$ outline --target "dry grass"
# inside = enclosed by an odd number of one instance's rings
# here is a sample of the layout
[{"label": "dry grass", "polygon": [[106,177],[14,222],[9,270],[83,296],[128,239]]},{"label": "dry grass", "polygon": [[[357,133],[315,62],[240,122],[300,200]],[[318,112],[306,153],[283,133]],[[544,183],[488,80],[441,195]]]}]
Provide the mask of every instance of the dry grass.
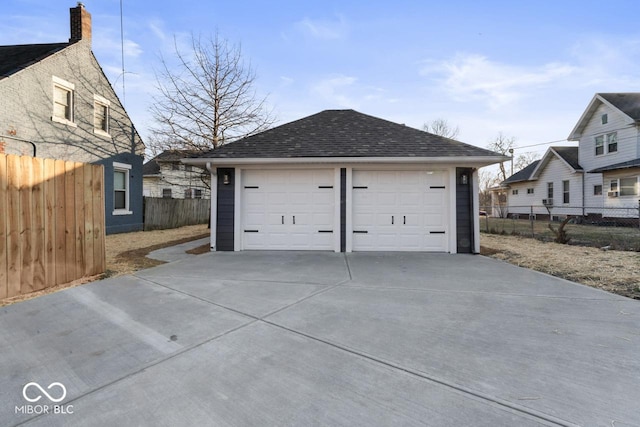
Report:
[{"label": "dry grass", "polygon": [[624,251],[604,251],[598,248],[564,245],[548,242],[542,242],[534,239],[515,236],[492,235],[482,233],[481,238],[481,253],[494,258],[504,260],[510,263],[539,271],[597,288],[640,300],[640,253]]},{"label": "dry grass", "polygon": [[155,250],[210,236],[206,225],[196,225],[169,230],[159,230],[118,234],[106,236],[106,258],[107,270],[105,274],[91,277],[86,277],[73,282],[49,288],[44,290],[0,300],[0,307],[80,285],[103,278],[129,274],[141,269],[152,267],[164,263],[163,261],[154,260],[146,257],[148,253]]},{"label": "dry grass", "polygon": [[164,261],[153,260],[145,257],[149,252],[163,248],[210,236],[206,225],[183,226],[177,229],[148,231],[110,235],[106,237],[106,253],[107,273],[109,277],[132,273],[138,270],[162,264]]}]

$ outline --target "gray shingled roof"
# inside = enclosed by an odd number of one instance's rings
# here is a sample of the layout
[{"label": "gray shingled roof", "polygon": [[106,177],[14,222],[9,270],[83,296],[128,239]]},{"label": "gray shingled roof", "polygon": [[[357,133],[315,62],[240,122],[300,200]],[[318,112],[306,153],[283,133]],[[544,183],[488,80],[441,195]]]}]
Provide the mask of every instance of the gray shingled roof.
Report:
[{"label": "gray shingled roof", "polygon": [[521,170],[512,175],[502,182],[501,181],[501,185],[513,183],[526,181],[530,179],[531,175],[538,164],[539,164],[540,160],[536,160]]},{"label": "gray shingled roof", "polygon": [[195,157],[202,153],[202,150],[166,150],[153,158],[143,165],[143,176],[151,175],[155,175],[160,173],[160,164],[157,162],[180,162],[180,160],[191,157]]},{"label": "gray shingled roof", "polygon": [[640,168],[640,158],[633,160],[619,163],[595,169],[588,172],[592,173],[596,173],[615,170],[631,168]]},{"label": "gray shingled roof", "polygon": [[578,162],[578,147],[550,147],[559,155],[575,170],[582,170],[582,168]]},{"label": "gray shingled roof", "polygon": [[385,120],[351,110],[326,110],[319,113],[285,124],[207,152],[198,157],[207,158],[284,158],[315,157],[489,157],[502,156],[497,153]]},{"label": "gray shingled roof", "polygon": [[67,43],[52,43],[50,44],[41,44],[19,45],[0,46],[0,79],[5,78],[63,49],[70,45]]},{"label": "gray shingled roof", "polygon": [[636,92],[629,93],[599,93],[600,96],[633,119],[636,120],[640,120],[640,93]]}]

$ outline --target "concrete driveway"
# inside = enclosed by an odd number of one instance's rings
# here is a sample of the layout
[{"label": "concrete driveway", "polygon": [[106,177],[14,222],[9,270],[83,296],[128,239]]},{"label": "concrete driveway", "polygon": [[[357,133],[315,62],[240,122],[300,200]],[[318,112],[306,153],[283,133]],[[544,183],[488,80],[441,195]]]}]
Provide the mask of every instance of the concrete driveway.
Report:
[{"label": "concrete driveway", "polygon": [[263,426],[280,425],[357,426],[422,425],[445,426],[524,426],[545,425],[640,426],[640,304],[635,301],[478,256],[425,254],[246,252],[206,254],[126,276],[78,287],[0,309],[0,425],[44,425]]}]

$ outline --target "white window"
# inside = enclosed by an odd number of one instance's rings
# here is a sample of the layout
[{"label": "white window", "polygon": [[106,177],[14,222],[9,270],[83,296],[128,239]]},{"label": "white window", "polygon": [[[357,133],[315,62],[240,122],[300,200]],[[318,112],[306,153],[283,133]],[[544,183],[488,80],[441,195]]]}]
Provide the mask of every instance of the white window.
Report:
[{"label": "white window", "polygon": [[620,196],[634,196],[638,195],[638,179],[635,177],[631,177],[627,178],[622,178],[619,180]]},{"label": "white window", "polygon": [[607,134],[607,152],[610,153],[617,152],[617,134],[618,133],[615,132]]},{"label": "white window", "polygon": [[554,193],[553,182],[548,182],[547,185],[547,196],[549,199],[553,199],[554,195],[552,194]]},{"label": "white window", "polygon": [[599,135],[595,137],[595,156],[606,154],[604,153],[613,153],[618,151],[617,140],[617,132],[613,132],[605,135]]},{"label": "white window", "polygon": [[527,194],[534,194],[534,188],[527,188]]},{"label": "white window", "polygon": [[601,123],[603,124],[607,124],[608,122],[608,115],[606,114],[602,114],[601,119]]},{"label": "white window", "polygon": [[110,101],[98,95],[94,95],[94,133],[99,134],[105,136],[109,136],[110,103]]},{"label": "white window", "polygon": [[593,194],[594,196],[598,196],[602,195],[602,185],[594,185],[593,190]]},{"label": "white window", "polygon": [[74,94],[75,86],[71,83],[54,76],[53,79],[53,109],[52,120],[57,122],[75,126],[74,119]]},{"label": "white window", "polygon": [[618,191],[618,180],[616,179],[614,179],[610,181],[610,191]]},{"label": "white window", "polygon": [[512,189],[512,195],[518,195],[519,191],[518,189],[514,189],[513,191]]},{"label": "white window", "polygon": [[570,203],[570,181],[566,180],[564,181],[563,182],[563,203],[566,204]]},{"label": "white window", "polygon": [[130,197],[129,176],[131,168],[131,165],[114,162],[113,164],[114,170],[114,206],[113,215],[126,215],[131,214],[129,201]]},{"label": "white window", "polygon": [[596,156],[605,154],[604,153],[604,135],[600,135],[595,137],[595,154]]}]

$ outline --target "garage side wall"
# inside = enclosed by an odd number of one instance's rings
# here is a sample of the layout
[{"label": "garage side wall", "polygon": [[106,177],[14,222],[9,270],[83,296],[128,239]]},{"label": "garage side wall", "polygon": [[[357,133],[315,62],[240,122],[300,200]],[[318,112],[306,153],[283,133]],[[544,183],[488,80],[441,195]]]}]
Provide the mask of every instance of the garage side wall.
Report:
[{"label": "garage side wall", "polygon": [[473,187],[472,183],[473,171],[469,168],[456,168],[456,224],[457,246],[457,253],[473,253],[474,246],[473,213],[473,202],[472,191]]},{"label": "garage side wall", "polygon": [[217,187],[216,210],[216,251],[234,251],[234,228],[235,223],[234,219],[235,211],[235,168],[217,168]]}]

